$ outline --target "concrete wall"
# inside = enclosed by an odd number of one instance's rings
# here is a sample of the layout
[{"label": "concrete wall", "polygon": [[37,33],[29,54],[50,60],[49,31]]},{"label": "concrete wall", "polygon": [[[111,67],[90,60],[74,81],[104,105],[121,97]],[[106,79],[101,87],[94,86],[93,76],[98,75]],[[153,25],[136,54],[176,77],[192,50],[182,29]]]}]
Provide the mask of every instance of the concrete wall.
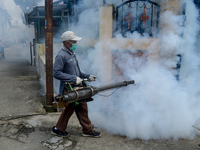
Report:
[{"label": "concrete wall", "polygon": [[[46,66],[45,49],[45,45],[43,44],[36,44],[36,58],[35,56],[36,62],[36,69],[38,74],[40,78],[40,82],[42,87],[43,87],[44,91],[45,94],[46,90]],[[55,59],[55,57],[56,55],[62,46],[62,43],[54,43],[53,48],[53,63]],[[57,93],[58,93],[58,81],[54,79],[54,86],[57,88],[54,88],[54,92]]]},{"label": "concrete wall", "polygon": [[[121,38],[120,40],[112,37],[113,33],[113,21],[114,23],[113,16],[113,6],[112,4],[110,5],[105,5],[100,8],[100,13],[99,38],[99,42],[103,42],[101,49],[102,49],[102,56],[104,56],[106,61],[106,63],[102,65],[101,71],[106,73],[107,75],[108,73],[107,79],[105,79],[105,83],[111,79],[112,73],[112,59],[113,61],[112,55],[112,51],[119,49],[129,50],[141,50],[148,51],[148,60],[153,61],[159,61],[160,53],[161,50],[159,45],[160,41],[159,38],[140,38],[136,39],[130,38]],[[178,15],[180,14],[182,1],[180,0],[160,0],[156,1],[161,5],[161,13],[160,15],[166,11],[170,11],[174,13],[172,14]],[[163,23],[160,18],[160,23],[159,30],[166,28],[169,30],[173,30],[173,27],[166,23]],[[116,45],[113,47],[118,49],[112,49],[114,48],[109,45]],[[168,18],[164,19],[163,17],[162,20],[166,20],[170,18]],[[177,55],[175,54],[171,54],[175,56]]]},{"label": "concrete wall", "polygon": [[[107,82],[110,80],[111,80],[112,72],[112,59],[113,61],[112,55],[112,51],[115,50],[119,49],[130,50],[148,50],[149,52],[148,59],[150,59],[156,61],[158,60],[159,50],[159,39],[151,38],[146,39],[142,38],[143,39],[124,38],[117,39],[112,37],[113,33],[113,21],[114,23],[113,16],[113,5],[108,5],[100,8],[100,34],[99,41],[103,43],[102,46],[102,53],[107,54],[105,55],[104,55],[106,62],[102,68],[102,70],[100,71],[104,72],[105,71],[108,75],[104,82],[106,83]],[[150,45],[153,43],[156,44],[152,50]],[[118,48],[117,49],[113,49],[109,46],[111,45],[115,45],[114,47]]]}]

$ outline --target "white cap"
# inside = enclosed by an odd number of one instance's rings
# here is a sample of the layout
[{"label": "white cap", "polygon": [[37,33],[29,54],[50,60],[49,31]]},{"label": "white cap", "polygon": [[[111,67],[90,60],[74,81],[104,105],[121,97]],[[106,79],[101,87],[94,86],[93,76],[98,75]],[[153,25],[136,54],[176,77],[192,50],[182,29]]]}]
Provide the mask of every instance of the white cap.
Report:
[{"label": "white cap", "polygon": [[67,31],[63,33],[61,37],[62,42],[63,41],[67,41],[72,40],[77,41],[83,39],[81,37],[77,37],[75,33],[71,31]]}]

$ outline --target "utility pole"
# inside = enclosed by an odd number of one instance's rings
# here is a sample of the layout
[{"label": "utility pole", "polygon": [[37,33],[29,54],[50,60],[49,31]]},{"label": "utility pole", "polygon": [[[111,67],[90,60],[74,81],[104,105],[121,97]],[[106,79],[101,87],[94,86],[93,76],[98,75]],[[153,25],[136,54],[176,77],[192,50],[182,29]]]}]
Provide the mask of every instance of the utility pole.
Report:
[{"label": "utility pole", "polygon": [[53,96],[53,78],[52,74],[53,72],[53,0],[45,0],[45,42],[46,66],[46,107],[52,108]]}]

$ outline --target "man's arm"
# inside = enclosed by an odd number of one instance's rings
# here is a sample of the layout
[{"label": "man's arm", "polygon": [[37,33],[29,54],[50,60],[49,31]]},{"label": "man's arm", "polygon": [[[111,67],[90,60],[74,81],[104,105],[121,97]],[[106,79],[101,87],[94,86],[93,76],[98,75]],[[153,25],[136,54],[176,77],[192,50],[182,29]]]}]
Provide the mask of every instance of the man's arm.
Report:
[{"label": "man's arm", "polygon": [[81,78],[87,78],[88,79],[90,75],[91,74],[86,74],[82,72],[81,73]]}]

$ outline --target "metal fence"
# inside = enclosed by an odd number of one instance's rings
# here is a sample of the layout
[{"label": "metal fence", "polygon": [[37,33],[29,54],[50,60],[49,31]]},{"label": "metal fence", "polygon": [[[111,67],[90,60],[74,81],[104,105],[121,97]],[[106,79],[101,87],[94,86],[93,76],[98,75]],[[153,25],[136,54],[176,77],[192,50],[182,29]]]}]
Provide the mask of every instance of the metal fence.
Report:
[{"label": "metal fence", "polygon": [[125,35],[125,33],[129,32],[133,33],[132,32],[136,31],[140,33],[142,35],[145,33],[152,37],[152,36],[156,36],[158,34],[159,28],[158,30],[159,22],[160,6],[158,3],[148,0],[129,0],[116,7],[116,16],[115,14],[116,21],[116,25],[115,32],[121,33],[124,37]]}]

